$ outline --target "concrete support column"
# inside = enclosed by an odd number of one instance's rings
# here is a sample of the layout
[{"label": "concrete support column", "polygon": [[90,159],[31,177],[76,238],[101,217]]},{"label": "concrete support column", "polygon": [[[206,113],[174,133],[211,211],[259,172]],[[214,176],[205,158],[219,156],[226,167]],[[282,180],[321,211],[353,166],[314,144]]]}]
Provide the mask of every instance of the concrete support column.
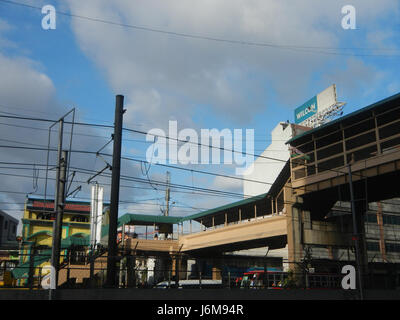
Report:
[{"label": "concrete support column", "polygon": [[[303,255],[302,232],[302,210],[299,208],[301,203],[296,202],[300,200],[295,197],[292,192],[291,185],[287,184],[284,188],[284,198],[286,211],[287,223],[287,230],[288,252],[288,259],[289,269],[293,271],[296,276],[296,279],[301,275],[302,271],[300,265]],[[298,279],[299,281],[302,279]]]},{"label": "concrete support column", "polygon": [[218,259],[216,259],[212,261],[212,280],[221,280],[222,278],[222,264],[220,260]]},{"label": "concrete support column", "polygon": [[[364,201],[355,201],[354,207],[355,207],[356,220],[358,235],[358,240],[354,240],[359,242],[359,244],[361,271],[365,278],[368,274],[368,260],[366,244],[365,233],[365,218],[366,206]],[[369,284],[364,284],[365,286]],[[356,196],[357,198],[357,193]]]},{"label": "concrete support column", "polygon": [[172,255],[172,276],[176,279],[182,280],[186,279],[187,267],[186,262],[182,257],[180,254],[176,254]]},{"label": "concrete support column", "polygon": [[379,201],[377,202],[378,208],[378,209],[376,213],[377,218],[377,222],[379,229],[379,242],[380,252],[382,257],[382,261],[387,262],[386,250],[385,243],[385,238],[383,222],[382,207],[381,202]]},{"label": "concrete support column", "polygon": [[126,258],[127,278],[127,287],[135,287],[136,285],[136,276],[135,271],[136,261],[136,257],[135,252],[131,252]]},{"label": "concrete support column", "polygon": [[212,280],[221,280],[222,278],[222,270],[220,266],[217,266],[212,268]]}]

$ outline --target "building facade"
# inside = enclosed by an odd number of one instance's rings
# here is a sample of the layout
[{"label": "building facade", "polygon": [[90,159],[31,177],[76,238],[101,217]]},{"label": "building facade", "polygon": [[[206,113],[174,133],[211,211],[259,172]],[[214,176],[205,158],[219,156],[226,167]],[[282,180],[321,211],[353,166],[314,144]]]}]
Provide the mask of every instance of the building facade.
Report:
[{"label": "building facade", "polygon": [[17,219],[0,210],[0,250],[14,249],[18,248],[18,244],[16,240],[17,233],[18,221]]},{"label": "building facade", "polygon": [[[51,270],[47,267],[50,263],[53,228],[53,221],[55,220],[54,205],[54,200],[45,200],[41,198],[28,197],[26,201],[22,220],[22,237],[20,249],[20,259],[18,268],[13,272],[15,277],[21,282],[27,281],[29,276],[38,277],[43,276]],[[90,202],[74,201],[66,201],[63,218],[61,241],[61,261],[67,256],[71,259],[79,259],[79,256],[84,255],[87,247],[89,246],[90,228]],[[33,266],[34,275],[28,275]]]}]

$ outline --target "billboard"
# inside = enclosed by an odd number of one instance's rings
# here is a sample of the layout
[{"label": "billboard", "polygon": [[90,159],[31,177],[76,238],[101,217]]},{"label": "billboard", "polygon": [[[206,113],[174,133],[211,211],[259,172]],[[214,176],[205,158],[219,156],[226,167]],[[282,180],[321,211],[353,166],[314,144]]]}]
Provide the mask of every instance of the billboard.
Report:
[{"label": "billboard", "polygon": [[317,96],[315,96],[309,100],[305,103],[299,107],[295,109],[295,123],[298,124],[302,123],[304,121],[310,117],[317,113],[318,107]]},{"label": "billboard", "polygon": [[90,225],[90,244],[94,247],[101,242],[101,230],[102,224],[103,202],[103,198],[104,188],[96,184],[91,187],[91,202]]},{"label": "billboard", "polygon": [[344,103],[337,103],[336,88],[335,83],[329,87],[318,94],[297,108],[295,110],[295,123],[302,126],[311,127],[315,127],[324,123],[331,117],[336,116],[342,109]]}]

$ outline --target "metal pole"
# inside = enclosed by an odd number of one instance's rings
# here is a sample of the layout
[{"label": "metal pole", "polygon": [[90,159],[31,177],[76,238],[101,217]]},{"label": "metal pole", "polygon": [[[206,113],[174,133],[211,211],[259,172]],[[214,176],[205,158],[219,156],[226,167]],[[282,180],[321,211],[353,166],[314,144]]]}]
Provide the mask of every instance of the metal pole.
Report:
[{"label": "metal pole", "polygon": [[170,192],[170,186],[169,188],[170,182],[170,172],[167,171],[166,186],[166,193],[165,197],[166,205],[166,209],[164,214],[165,216],[169,216],[169,210]]},{"label": "metal pole", "polygon": [[68,152],[64,150],[62,152],[58,168],[58,180],[55,182],[57,183],[55,205],[55,212],[56,216],[53,225],[52,249],[51,264],[52,268],[51,273],[51,289],[56,289],[58,284],[58,272],[60,260],[61,241],[62,235],[62,226],[64,207],[65,197],[66,168],[68,156]]},{"label": "metal pole", "polygon": [[357,227],[354,198],[353,184],[352,179],[351,165],[349,162],[348,167],[349,181],[349,185],[351,201],[351,206],[353,225],[353,237],[355,238],[356,256],[357,272],[359,283],[360,299],[363,300],[363,284],[361,272],[360,254],[359,247],[359,237]]},{"label": "metal pole", "polygon": [[116,95],[115,117],[113,141],[113,151],[112,174],[111,188],[110,209],[109,223],[108,246],[107,271],[107,286],[114,287],[116,283],[116,257],[118,253],[117,242],[118,207],[119,201],[120,177],[121,148],[122,142],[122,132],[123,112],[124,114],[123,106],[124,96],[120,95]]}]

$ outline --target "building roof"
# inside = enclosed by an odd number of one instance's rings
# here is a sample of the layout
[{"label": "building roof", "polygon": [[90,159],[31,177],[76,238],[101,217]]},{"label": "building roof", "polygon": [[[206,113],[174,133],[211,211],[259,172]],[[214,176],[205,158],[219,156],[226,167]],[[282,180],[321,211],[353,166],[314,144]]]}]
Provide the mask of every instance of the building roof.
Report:
[{"label": "building roof", "polygon": [[16,223],[17,225],[19,221],[14,217],[8,214],[4,211],[0,210],[0,216],[6,217],[8,221],[9,220],[10,220]]},{"label": "building roof", "polygon": [[379,108],[384,108],[385,106],[389,107],[390,103],[399,100],[400,102],[400,93],[396,94],[365,107],[355,111],[349,114],[334,120],[325,124],[302,133],[292,138],[285,143],[287,144],[291,144],[296,141],[300,139],[310,135],[314,133],[322,131],[341,122],[352,119],[356,119],[360,115],[366,112],[375,110]]},{"label": "building roof", "polygon": [[[28,196],[26,203],[26,208],[29,209],[52,211],[54,210],[54,199],[49,199],[39,198]],[[91,203],[90,201],[79,201],[67,200],[65,204],[64,210],[67,212],[78,213],[83,213],[88,214],[90,213]],[[104,203],[104,206],[109,206],[109,203]]]},{"label": "building roof", "polygon": [[272,185],[267,193],[262,194],[248,198],[243,200],[228,204],[215,208],[211,209],[195,214],[189,216],[183,217],[182,221],[193,220],[199,221],[205,217],[210,216],[232,209],[258,202],[267,199],[265,198],[273,197],[277,196],[280,191],[290,176],[290,164],[289,159],[285,164],[285,165],[280,172],[278,176]]},{"label": "building roof", "polygon": [[122,226],[124,224],[139,224],[143,225],[164,224],[176,224],[182,221],[182,217],[166,216],[155,215],[135,214],[126,214],[118,218],[118,227]]},{"label": "building roof", "polygon": [[[200,222],[204,218],[208,218],[212,216],[228,210],[237,208],[259,202],[271,197],[276,197],[290,176],[290,163],[288,159],[277,178],[272,185],[268,193],[265,193],[232,203],[221,206],[194,214],[187,216],[176,217],[176,216],[149,215],[141,214],[130,214],[128,213],[123,215],[118,218],[118,227],[127,224],[145,225],[176,224],[186,221],[193,220]],[[108,225],[104,225],[102,228],[102,237],[108,233]]]},{"label": "building roof", "polygon": [[183,217],[183,221],[192,220],[194,220],[198,221],[202,218],[207,216],[211,216],[218,213],[249,204],[253,203],[257,201],[265,199],[268,193],[264,193],[266,194],[263,194],[248,198],[243,200],[228,204],[215,208],[211,209],[195,214],[189,216]]}]

